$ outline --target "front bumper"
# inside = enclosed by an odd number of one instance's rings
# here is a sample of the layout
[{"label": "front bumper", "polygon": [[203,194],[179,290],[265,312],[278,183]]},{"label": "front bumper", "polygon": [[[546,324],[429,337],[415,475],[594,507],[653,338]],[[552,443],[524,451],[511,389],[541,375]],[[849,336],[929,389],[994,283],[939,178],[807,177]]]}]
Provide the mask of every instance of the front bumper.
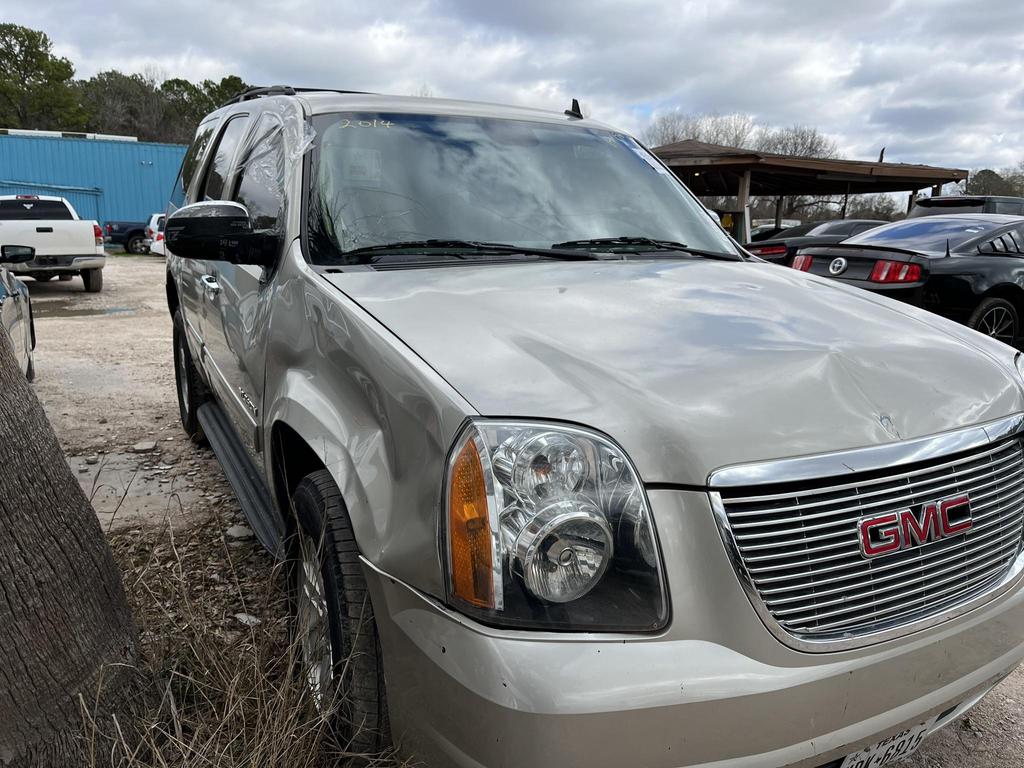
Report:
[{"label": "front bumper", "polygon": [[37,256],[33,261],[22,264],[13,265],[10,271],[19,274],[30,274],[36,272],[47,272],[51,273],[63,271],[75,271],[98,268],[103,268],[105,264],[105,256],[101,255],[82,256],[60,255],[48,255],[44,256]]},{"label": "front bumper", "polygon": [[769,634],[743,593],[723,547],[706,545],[719,540],[705,494],[655,490],[650,495],[656,519],[678,521],[659,527],[672,596],[673,622],[658,636],[536,633],[494,630],[470,621],[365,563],[381,638],[394,736],[403,749],[434,768],[452,766],[480,768],[561,766],[676,768],[695,765],[725,767],[822,766],[940,713],[954,718],[1024,659],[1024,595],[1018,587],[954,621],[891,642],[839,653],[809,654],[789,649]]}]

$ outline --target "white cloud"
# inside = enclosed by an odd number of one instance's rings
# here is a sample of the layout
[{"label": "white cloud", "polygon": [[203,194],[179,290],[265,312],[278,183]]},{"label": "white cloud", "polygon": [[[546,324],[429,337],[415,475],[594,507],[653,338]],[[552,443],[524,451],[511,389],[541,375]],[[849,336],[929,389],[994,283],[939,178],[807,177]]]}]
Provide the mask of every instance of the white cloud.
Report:
[{"label": "white cloud", "polygon": [[51,0],[7,9],[8,20],[45,30],[84,77],[110,67],[133,72],[155,67],[169,75],[198,79],[235,73],[252,83],[318,85],[407,94],[428,86],[434,95],[509,102],[562,110],[575,95],[599,118],[637,132],[657,109],[750,113],[765,124],[811,124],[834,137],[847,156],[873,159],[884,144],[887,159],[971,167],[1010,165],[1024,157],[1024,66],[1019,55],[1024,39],[1024,4],[1016,0],[991,0],[982,6],[955,0],[861,0],[855,3],[790,0],[768,3],[757,0],[562,0],[519,0],[515,3],[472,0],[377,0],[373,3],[338,3],[327,0],[253,0],[243,5],[212,0],[97,0],[85,7],[76,0]]}]

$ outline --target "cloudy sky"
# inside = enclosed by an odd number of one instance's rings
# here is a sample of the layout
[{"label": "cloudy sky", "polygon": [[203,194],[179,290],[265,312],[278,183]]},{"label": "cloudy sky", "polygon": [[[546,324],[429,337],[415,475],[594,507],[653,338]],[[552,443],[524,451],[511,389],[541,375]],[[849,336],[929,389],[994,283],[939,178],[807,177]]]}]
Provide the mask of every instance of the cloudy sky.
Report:
[{"label": "cloudy sky", "polygon": [[428,90],[434,95],[564,109],[574,95],[598,118],[638,133],[657,112],[677,108],[687,112],[745,112],[770,125],[810,124],[833,136],[847,157],[873,160],[885,144],[887,160],[977,168],[1011,166],[1024,159],[1024,1],[913,0],[675,0],[380,0],[344,3],[330,0],[249,0],[232,4],[209,0],[48,0],[37,2],[0,1],[0,19],[45,30],[84,77],[110,68],[200,79],[234,73],[251,83],[317,85],[404,94]]}]

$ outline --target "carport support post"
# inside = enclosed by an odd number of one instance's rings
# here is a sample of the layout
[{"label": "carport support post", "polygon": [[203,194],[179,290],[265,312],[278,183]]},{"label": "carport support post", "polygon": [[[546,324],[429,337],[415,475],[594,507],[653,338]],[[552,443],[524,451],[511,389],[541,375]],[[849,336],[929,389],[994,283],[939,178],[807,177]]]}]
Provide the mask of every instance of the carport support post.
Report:
[{"label": "carport support post", "polygon": [[738,207],[742,217],[740,224],[739,232],[742,243],[750,242],[750,227],[749,204],[751,181],[751,170],[746,170],[740,179],[738,193]]},{"label": "carport support post", "polygon": [[774,225],[776,229],[781,229],[782,214],[784,198],[780,195],[776,200],[775,211],[775,218]]}]

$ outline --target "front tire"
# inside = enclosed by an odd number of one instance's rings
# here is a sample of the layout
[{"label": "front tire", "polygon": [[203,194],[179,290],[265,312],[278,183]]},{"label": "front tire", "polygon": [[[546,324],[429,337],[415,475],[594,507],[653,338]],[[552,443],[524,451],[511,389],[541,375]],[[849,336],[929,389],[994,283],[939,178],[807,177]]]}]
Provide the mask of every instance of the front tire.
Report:
[{"label": "front tire", "polygon": [[129,253],[139,255],[144,254],[147,250],[144,244],[144,238],[140,235],[133,236],[128,239],[125,245],[125,250]]},{"label": "front tire", "polygon": [[101,291],[103,286],[103,275],[102,268],[87,269],[82,271],[83,284],[86,292],[93,293],[97,293]]},{"label": "front tire", "polygon": [[319,711],[330,714],[337,734],[349,751],[371,756],[387,748],[391,742],[386,700],[382,657],[372,605],[359,558],[359,553],[345,504],[329,472],[321,470],[304,477],[291,497],[297,529],[291,543],[291,583],[293,628],[303,680]]},{"label": "front tire", "polygon": [[1013,304],[1005,299],[990,297],[982,301],[972,314],[967,323],[969,327],[1014,347],[1020,337],[1020,319],[1017,311]]},{"label": "front tire", "polygon": [[174,313],[173,324],[173,349],[176,386],[181,422],[184,430],[193,442],[204,443],[205,437],[197,413],[200,406],[208,400],[209,396],[207,388],[193,362],[187,340],[183,317],[180,310]]}]

